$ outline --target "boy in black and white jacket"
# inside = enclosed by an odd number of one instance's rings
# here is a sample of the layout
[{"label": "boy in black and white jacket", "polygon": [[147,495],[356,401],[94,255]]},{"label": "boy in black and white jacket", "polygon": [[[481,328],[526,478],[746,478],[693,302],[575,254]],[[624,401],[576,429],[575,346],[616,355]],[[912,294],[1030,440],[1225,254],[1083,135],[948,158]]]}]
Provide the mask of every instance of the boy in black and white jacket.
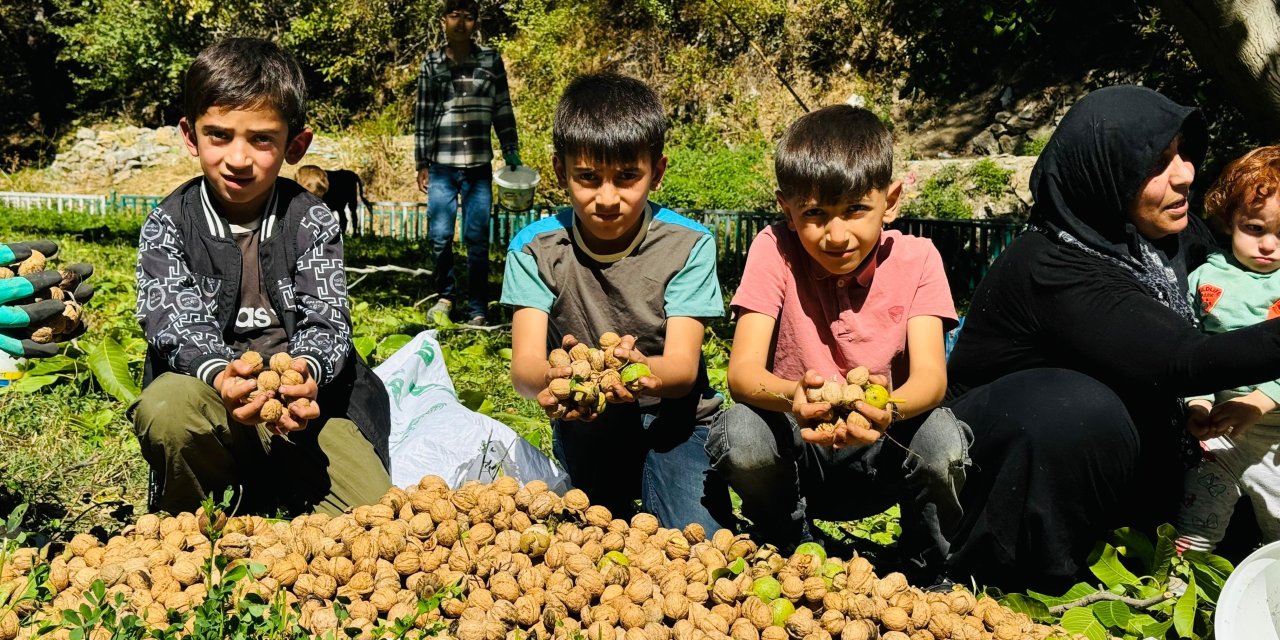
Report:
[{"label": "boy in black and white jacket", "polygon": [[[381,382],[353,351],[340,234],[336,218],[322,202],[292,181],[277,177],[283,162],[298,163],[313,137],[305,126],[305,83],[297,63],[279,47],[263,39],[228,39],[201,52],[186,74],[181,129],[187,150],[200,160],[203,175],[177,188],[148,217],[140,234],[137,315],[149,344],[143,392],[132,412],[143,455],[160,481],[154,507],[171,512],[194,510],[205,496],[234,486],[242,512],[340,512],[354,505],[375,503],[390,485],[388,462],[389,401]],[[302,382],[244,401],[255,388],[251,365],[237,358],[246,351],[292,354]],[[273,434],[259,427],[263,405],[273,394],[290,401]]]}]

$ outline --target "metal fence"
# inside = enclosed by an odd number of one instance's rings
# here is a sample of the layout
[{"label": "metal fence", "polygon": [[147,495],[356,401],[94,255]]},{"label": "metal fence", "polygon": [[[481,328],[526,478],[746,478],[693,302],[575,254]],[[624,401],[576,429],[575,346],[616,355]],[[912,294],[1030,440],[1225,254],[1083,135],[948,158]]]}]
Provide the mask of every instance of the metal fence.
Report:
[{"label": "metal fence", "polygon": [[[993,220],[952,220],[899,218],[890,227],[912,235],[930,238],[941,254],[954,298],[961,301],[968,299],[994,259],[1016,236],[1024,226],[1021,221]],[[699,210],[675,209],[680,213],[706,226],[716,237],[720,275],[726,286],[734,287],[740,277],[751,242],[764,227],[780,220],[779,214],[771,211]],[[120,194],[100,195],[0,192],[0,205],[18,209],[42,209],[58,211],[77,211],[94,214],[113,212],[144,214],[158,205],[163,197]],[[430,232],[425,202],[374,202],[371,212],[361,206],[361,227],[368,234],[400,240],[426,241]],[[501,254],[518,230],[538,219],[564,211],[563,207],[539,207],[522,213],[495,207],[489,226],[489,244]]]}]

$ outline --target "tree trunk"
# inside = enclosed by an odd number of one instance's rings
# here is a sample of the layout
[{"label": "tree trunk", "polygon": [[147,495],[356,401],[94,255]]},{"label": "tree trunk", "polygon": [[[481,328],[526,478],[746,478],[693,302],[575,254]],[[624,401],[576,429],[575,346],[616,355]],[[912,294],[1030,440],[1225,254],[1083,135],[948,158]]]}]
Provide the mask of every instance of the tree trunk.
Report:
[{"label": "tree trunk", "polygon": [[1228,96],[1246,118],[1248,127],[1271,143],[1280,139],[1280,15],[1274,0],[1160,0],[1159,4],[1165,15],[1182,35],[1198,64],[1216,76]]}]

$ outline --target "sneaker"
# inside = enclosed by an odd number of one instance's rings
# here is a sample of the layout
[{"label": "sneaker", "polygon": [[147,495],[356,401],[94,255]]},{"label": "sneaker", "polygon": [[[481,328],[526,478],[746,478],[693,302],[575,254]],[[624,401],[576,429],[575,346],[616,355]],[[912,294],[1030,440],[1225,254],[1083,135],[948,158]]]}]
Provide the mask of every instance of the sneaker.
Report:
[{"label": "sneaker", "polygon": [[469,319],[469,324],[476,326],[488,326],[488,321],[487,317],[483,314],[475,314]]},{"label": "sneaker", "polygon": [[452,302],[447,299],[439,299],[427,312],[427,316],[428,320],[438,323],[442,322],[437,318],[442,313],[444,320],[448,320],[452,306]]}]

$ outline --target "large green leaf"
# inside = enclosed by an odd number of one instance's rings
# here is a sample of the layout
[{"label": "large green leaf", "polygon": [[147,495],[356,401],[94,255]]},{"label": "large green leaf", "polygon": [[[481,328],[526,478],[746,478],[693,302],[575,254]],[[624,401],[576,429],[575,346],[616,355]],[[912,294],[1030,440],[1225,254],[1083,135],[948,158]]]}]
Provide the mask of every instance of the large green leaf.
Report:
[{"label": "large green leaf", "polygon": [[357,352],[361,358],[367,361],[377,345],[376,339],[371,336],[362,336],[354,338],[353,343]]},{"label": "large green leaf", "polygon": [[58,375],[45,375],[39,376],[26,375],[14,381],[6,388],[13,393],[33,393],[47,386],[57,383],[64,376]]},{"label": "large green leaf", "polygon": [[28,361],[28,368],[24,371],[26,376],[36,376],[49,375],[59,373],[72,373],[75,371],[77,364],[76,360],[68,356],[62,354],[58,354],[51,357]]},{"label": "large green leaf", "polygon": [[90,346],[85,354],[86,362],[102,389],[125,404],[132,403],[141,392],[129,369],[127,354],[119,343],[107,337],[102,342]]},{"label": "large green leaf", "polygon": [[1196,612],[1197,591],[1195,579],[1193,575],[1184,594],[1178,598],[1173,614],[1174,625],[1180,637],[1192,638]]},{"label": "large green leaf", "polygon": [[1060,625],[1069,632],[1075,634],[1083,634],[1091,640],[1107,640],[1108,636],[1106,629],[1097,619],[1090,608],[1084,607],[1069,610],[1063,614]]},{"label": "large green leaf", "polygon": [[414,338],[404,334],[393,334],[385,337],[377,347],[375,353],[379,360],[385,360]]},{"label": "large green leaf", "polygon": [[1187,562],[1200,590],[1201,600],[1216,604],[1227,577],[1233,569],[1232,564],[1226,559],[1216,555],[1208,553],[1188,550],[1183,553],[1183,560]]},{"label": "large green leaf", "polygon": [[1057,606],[1073,602],[1098,591],[1099,589],[1086,583],[1081,582],[1076,584],[1062,596],[1056,597],[1029,590],[1028,595],[1050,607]]},{"label": "large green leaf", "polygon": [[1151,571],[1155,554],[1155,549],[1151,542],[1144,534],[1128,527],[1124,527],[1116,530],[1113,535],[1117,551],[1123,556],[1133,558],[1139,561],[1144,571]]},{"label": "large green leaf", "polygon": [[1038,600],[1017,593],[1004,596],[999,602],[1014,612],[1023,613],[1037,621],[1045,621],[1053,618],[1046,605]]},{"label": "large green leaf", "polygon": [[1090,565],[1090,571],[1102,581],[1109,589],[1121,585],[1131,585],[1139,582],[1137,576],[1130,571],[1123,565],[1115,548],[1104,542],[1099,542],[1089,557]]},{"label": "large green leaf", "polygon": [[1155,553],[1149,573],[1158,580],[1162,586],[1167,583],[1173,560],[1177,555],[1176,546],[1177,530],[1171,525],[1166,523],[1157,527],[1157,538],[1155,546]]},{"label": "large green leaf", "polygon": [[1113,600],[1107,600],[1090,605],[1095,617],[1105,626],[1112,629],[1124,629],[1134,613],[1127,604]]}]

